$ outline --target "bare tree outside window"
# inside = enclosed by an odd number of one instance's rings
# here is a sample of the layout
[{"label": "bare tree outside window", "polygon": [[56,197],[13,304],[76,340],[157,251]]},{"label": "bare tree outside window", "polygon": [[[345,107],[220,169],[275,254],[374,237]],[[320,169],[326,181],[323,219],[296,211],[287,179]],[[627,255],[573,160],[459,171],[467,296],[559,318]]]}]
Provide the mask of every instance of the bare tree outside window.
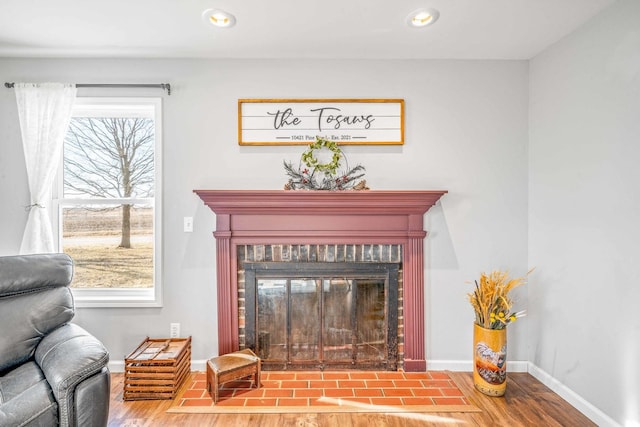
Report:
[{"label": "bare tree outside window", "polygon": [[[155,125],[154,120],[147,118],[97,117],[74,117],[71,122],[65,141],[64,182],[65,197],[97,198],[149,198],[154,196],[154,153]],[[131,248],[131,226],[132,204],[121,204],[121,234],[119,248]]]}]

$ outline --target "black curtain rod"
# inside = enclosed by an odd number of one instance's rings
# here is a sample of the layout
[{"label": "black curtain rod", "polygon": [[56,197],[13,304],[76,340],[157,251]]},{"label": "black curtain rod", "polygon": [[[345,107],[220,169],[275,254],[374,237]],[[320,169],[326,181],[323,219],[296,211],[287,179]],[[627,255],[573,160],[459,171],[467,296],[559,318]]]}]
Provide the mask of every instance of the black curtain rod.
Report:
[{"label": "black curtain rod", "polygon": [[[167,91],[167,95],[171,95],[171,87],[169,83],[162,83],[158,84],[76,84],[76,87],[80,88],[85,87],[97,87],[108,88],[106,87],[115,88],[133,88],[131,87],[140,88],[160,88]],[[5,82],[5,88],[13,88],[15,84],[14,82]]]}]

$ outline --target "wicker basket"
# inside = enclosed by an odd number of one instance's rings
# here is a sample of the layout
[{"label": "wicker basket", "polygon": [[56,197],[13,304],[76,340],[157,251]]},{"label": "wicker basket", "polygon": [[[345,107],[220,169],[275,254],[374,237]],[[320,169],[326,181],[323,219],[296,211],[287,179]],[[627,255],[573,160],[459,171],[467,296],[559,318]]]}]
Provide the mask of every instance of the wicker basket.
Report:
[{"label": "wicker basket", "polygon": [[172,399],[176,396],[178,389],[191,371],[191,338],[153,339],[147,337],[130,355],[125,358],[125,376],[123,400]]}]

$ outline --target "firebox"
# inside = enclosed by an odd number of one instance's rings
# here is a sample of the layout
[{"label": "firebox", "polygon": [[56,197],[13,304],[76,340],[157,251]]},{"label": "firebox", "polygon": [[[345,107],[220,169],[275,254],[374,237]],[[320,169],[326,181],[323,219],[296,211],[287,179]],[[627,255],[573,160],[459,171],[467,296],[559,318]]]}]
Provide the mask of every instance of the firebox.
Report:
[{"label": "firebox", "polygon": [[263,359],[263,369],[379,369],[396,370],[398,362],[398,277],[399,265],[395,263],[372,263],[265,262],[253,263],[244,263],[245,277],[245,346],[254,350]]}]

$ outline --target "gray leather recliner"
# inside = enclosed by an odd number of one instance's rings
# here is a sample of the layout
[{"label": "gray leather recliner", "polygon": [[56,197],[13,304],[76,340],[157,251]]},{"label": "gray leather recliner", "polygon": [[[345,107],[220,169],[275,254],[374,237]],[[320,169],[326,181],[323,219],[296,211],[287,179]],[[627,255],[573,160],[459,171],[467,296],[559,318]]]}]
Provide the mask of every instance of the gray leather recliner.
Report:
[{"label": "gray leather recliner", "polygon": [[103,344],[89,333],[77,325],[69,323],[74,315],[73,297],[69,287],[73,273],[73,263],[70,257],[64,254],[48,254],[0,257],[0,426],[107,426],[110,392],[110,375],[107,365],[110,356]]}]

